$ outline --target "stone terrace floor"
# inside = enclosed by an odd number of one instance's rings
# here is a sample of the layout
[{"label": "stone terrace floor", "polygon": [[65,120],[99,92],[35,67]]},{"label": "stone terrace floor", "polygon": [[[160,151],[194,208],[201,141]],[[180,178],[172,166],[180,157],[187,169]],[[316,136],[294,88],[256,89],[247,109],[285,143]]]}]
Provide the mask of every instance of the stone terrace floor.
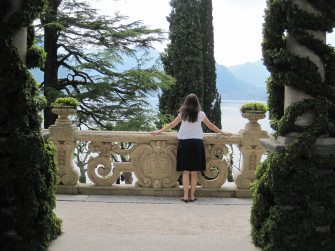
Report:
[{"label": "stone terrace floor", "polygon": [[199,197],[197,201],[190,203],[185,203],[176,197],[119,196],[107,195],[67,195],[57,194],[57,204],[55,212],[63,221],[63,234],[53,241],[49,247],[50,251],[120,250],[141,250],[150,251],[181,250],[185,251],[190,250],[251,251],[262,249],[257,248],[251,243],[249,222],[252,199]]}]

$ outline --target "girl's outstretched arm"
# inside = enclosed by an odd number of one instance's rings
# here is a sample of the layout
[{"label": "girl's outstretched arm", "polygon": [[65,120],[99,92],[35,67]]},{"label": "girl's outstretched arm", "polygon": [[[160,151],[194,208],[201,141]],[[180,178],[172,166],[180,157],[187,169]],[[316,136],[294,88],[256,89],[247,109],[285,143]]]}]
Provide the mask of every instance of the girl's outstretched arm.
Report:
[{"label": "girl's outstretched arm", "polygon": [[165,131],[169,129],[171,129],[175,127],[175,126],[181,122],[181,120],[179,116],[177,116],[174,120],[163,128],[159,130],[150,132],[151,135],[155,135]]},{"label": "girl's outstretched arm", "polygon": [[232,134],[233,133],[225,132],[224,132],[218,128],[213,124],[209,121],[207,117],[205,117],[203,121],[206,125],[207,127],[215,132],[220,133],[224,135],[231,136]]}]

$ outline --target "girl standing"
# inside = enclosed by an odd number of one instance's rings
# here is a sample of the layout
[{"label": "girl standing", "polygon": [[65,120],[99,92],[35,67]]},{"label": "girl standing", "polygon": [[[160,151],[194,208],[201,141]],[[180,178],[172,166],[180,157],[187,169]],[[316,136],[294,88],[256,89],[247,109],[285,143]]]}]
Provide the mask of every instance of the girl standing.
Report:
[{"label": "girl standing", "polygon": [[[179,140],[177,152],[177,171],[183,171],[182,179],[184,195],[181,201],[188,202],[188,201],[193,202],[197,199],[194,196],[198,179],[198,171],[205,171],[206,165],[205,154],[205,150],[203,142],[203,131],[201,125],[202,120],[209,129],[227,136],[231,136],[233,134],[226,132],[224,132],[210,122],[203,111],[201,111],[201,107],[197,97],[195,94],[189,94],[186,98],[182,106],[180,107],[178,116],[170,123],[163,128],[159,130],[151,132],[152,136],[158,134],[174,127],[181,122],[181,126],[177,136]],[[189,177],[191,174],[191,181],[190,198],[188,197],[189,193]]]}]

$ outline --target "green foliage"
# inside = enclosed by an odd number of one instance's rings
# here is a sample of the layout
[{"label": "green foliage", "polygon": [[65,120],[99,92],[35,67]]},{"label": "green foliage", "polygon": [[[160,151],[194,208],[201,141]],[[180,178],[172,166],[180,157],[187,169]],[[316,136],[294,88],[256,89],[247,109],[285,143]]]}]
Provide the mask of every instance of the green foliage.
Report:
[{"label": "green foliage", "polygon": [[84,183],[85,185],[86,181],[86,176],[80,176],[79,178],[79,182],[82,183]]},{"label": "green foliage", "polygon": [[168,19],[170,23],[170,34],[169,32],[170,43],[165,51],[161,56],[165,71],[176,79],[176,84],[169,89],[163,89],[162,94],[159,99],[159,109],[161,114],[169,114],[176,116],[178,110],[182,104],[186,96],[194,92],[198,97],[201,105],[208,118],[217,126],[221,129],[221,99],[216,87],[216,74],[214,52],[214,39],[212,17],[212,0],[188,0],[186,1],[171,1],[172,10]]},{"label": "green foliage", "polygon": [[268,107],[262,103],[258,102],[252,102],[244,104],[240,107],[241,114],[242,113],[248,110],[260,111],[265,113],[268,109]]},{"label": "green foliage", "polygon": [[76,108],[80,105],[77,99],[70,97],[66,97],[68,98],[57,98],[54,103],[51,104],[52,107],[59,106],[71,106],[75,108]]},{"label": "green foliage", "polygon": [[[298,136],[291,143],[286,146],[284,153],[273,153],[269,155],[267,160],[259,166],[256,175],[258,180],[252,185],[253,201],[251,216],[252,234],[253,242],[264,250],[335,250],[335,215],[334,211],[335,203],[335,157],[331,155],[320,155],[315,145],[316,139],[322,135],[329,135],[334,137],[334,115],[335,53],[333,48],[314,38],[309,32],[310,30],[321,31],[331,31],[335,22],[335,2],[323,0],[313,1],[307,1],[323,14],[318,16],[305,12],[287,0],[268,0],[265,18],[263,47],[264,63],[272,74],[268,80],[269,106],[271,125],[275,130],[277,135],[285,135],[291,132],[297,132]],[[294,37],[298,43],[317,54],[322,61],[325,71],[325,80],[322,79],[316,65],[307,58],[302,58],[286,50],[286,33]],[[284,86],[291,86],[308,94],[314,98],[291,104],[284,112]],[[296,118],[307,111],[314,112],[315,116],[313,123],[307,127],[300,127],[295,124]]]},{"label": "green foliage", "polygon": [[40,47],[36,45],[36,39],[35,35],[34,26],[33,25],[29,25],[27,29],[27,47],[26,64],[27,68],[43,67],[44,64],[46,59],[46,52]]},{"label": "green foliage", "polygon": [[[61,233],[61,220],[56,217],[53,211],[55,203],[56,166],[54,160],[55,149],[50,142],[45,141],[40,132],[41,119],[38,113],[45,103],[43,98],[38,96],[38,87],[36,82],[28,71],[27,67],[20,58],[19,49],[14,44],[12,36],[20,27],[28,27],[43,9],[45,1],[39,0],[24,0],[19,11],[11,15],[7,21],[0,26],[0,55],[2,59],[0,63],[0,152],[2,178],[0,188],[1,192],[0,201],[1,212],[0,217],[1,224],[0,233],[1,250],[46,250],[51,240]],[[10,6],[9,1],[1,1],[0,20],[4,20],[4,16],[8,13]],[[28,38],[28,50],[33,44],[33,39]]]},{"label": "green foliage", "polygon": [[[212,0],[200,0],[200,16],[201,30],[202,44],[203,66],[204,91],[203,104],[203,110],[210,121],[214,124],[219,128],[221,128],[221,95],[219,95],[216,85],[216,71],[214,53],[214,32],[212,10]],[[210,132],[211,130],[206,127],[203,131]]]},{"label": "green foliage", "polygon": [[203,68],[203,59],[200,14],[200,4],[198,0],[192,0],[180,1],[172,0],[170,4],[172,8],[172,10],[168,18],[170,25],[170,31],[169,33],[170,43],[165,51],[161,56],[164,67],[166,73],[172,76],[176,79],[176,83],[172,88],[163,90],[159,100],[159,109],[161,114],[170,114],[175,117],[186,96],[194,92],[198,97],[201,104],[203,106],[204,91]]},{"label": "green foliage", "polygon": [[252,229],[251,233],[254,243],[266,250],[315,250],[316,247],[320,250],[333,250],[334,246],[334,239],[335,235],[333,230],[335,218],[333,210],[335,203],[334,188],[335,190],[334,176],[333,156],[316,158],[302,152],[296,152],[297,144],[294,144],[294,147],[284,154],[270,154],[267,160],[258,167],[257,174],[257,182],[252,186],[253,198],[253,202],[251,214],[251,221]]},{"label": "green foliage", "polygon": [[46,59],[46,52],[40,47],[36,45],[32,46],[27,50],[27,55],[26,64],[28,68],[41,67],[43,67],[43,65]]}]

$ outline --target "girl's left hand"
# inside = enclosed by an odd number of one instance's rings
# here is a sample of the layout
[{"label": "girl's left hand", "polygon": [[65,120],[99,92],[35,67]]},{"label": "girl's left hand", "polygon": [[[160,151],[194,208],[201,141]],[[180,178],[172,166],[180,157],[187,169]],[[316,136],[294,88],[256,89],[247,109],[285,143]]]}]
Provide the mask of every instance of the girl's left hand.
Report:
[{"label": "girl's left hand", "polygon": [[232,136],[232,133],[228,132],[223,132],[223,135]]}]

